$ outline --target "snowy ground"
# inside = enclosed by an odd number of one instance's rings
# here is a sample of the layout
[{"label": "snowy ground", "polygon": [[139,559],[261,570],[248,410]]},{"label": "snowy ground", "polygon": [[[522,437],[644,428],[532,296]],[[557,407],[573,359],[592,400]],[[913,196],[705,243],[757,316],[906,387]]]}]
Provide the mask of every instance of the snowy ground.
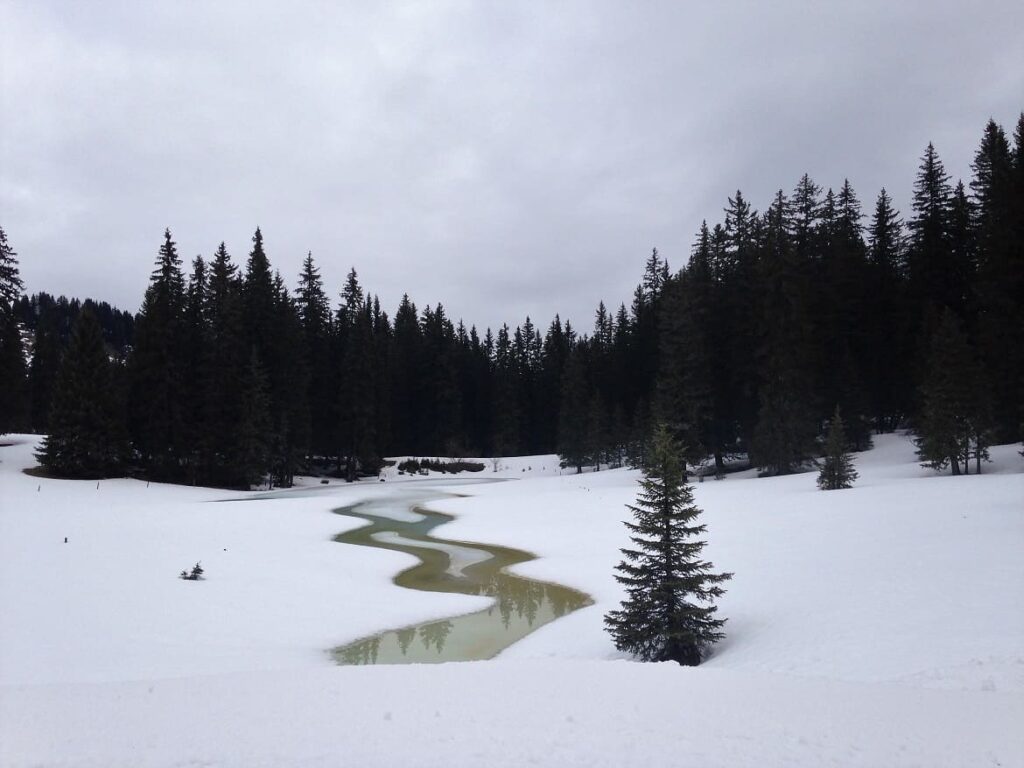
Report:
[{"label": "snowy ground", "polygon": [[[332,668],[326,649],[371,632],[478,608],[480,598],[410,592],[393,586],[389,579],[414,559],[399,553],[338,545],[330,537],[358,522],[329,513],[330,508],[396,492],[398,478],[257,502],[208,502],[245,495],[126,481],[74,482],[31,478],[31,437],[0,451],[0,766],[393,765],[1024,766],[1024,461],[1013,446],[996,448],[986,474],[952,479],[919,468],[906,437],[884,436],[856,461],[862,477],[851,491],[819,493],[812,475],[757,480],[745,473],[695,488],[709,527],[708,555],[718,568],[736,573],[721,604],[729,635],[713,658],[697,669],[627,662],[613,649],[600,619],[622,596],[611,574],[624,541],[624,505],[635,497],[636,472],[624,471],[560,476],[554,456],[505,459],[472,478],[509,477],[516,481],[456,488],[466,474],[445,481],[468,496],[430,505],[459,517],[436,535],[517,546],[542,556],[516,570],[575,586],[594,596],[597,604],[546,626],[492,662],[409,667]],[[209,579],[191,584],[174,576],[201,559]]]}]

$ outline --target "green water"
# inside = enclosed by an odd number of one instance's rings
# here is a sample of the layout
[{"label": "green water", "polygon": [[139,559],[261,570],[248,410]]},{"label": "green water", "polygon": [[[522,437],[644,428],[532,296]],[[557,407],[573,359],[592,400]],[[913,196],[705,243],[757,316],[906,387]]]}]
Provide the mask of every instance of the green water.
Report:
[{"label": "green water", "polygon": [[534,559],[532,554],[515,549],[432,537],[430,531],[454,518],[416,506],[430,500],[452,495],[439,493],[427,494],[421,491],[375,500],[334,510],[339,514],[366,520],[370,525],[336,536],[335,542],[395,550],[415,555],[422,562],[400,573],[394,580],[395,584],[412,589],[493,597],[493,606],[476,612],[387,631],[334,649],[331,654],[339,664],[431,663],[489,659],[538,628],[592,602],[587,595],[563,586],[513,575],[504,571],[508,566]]}]

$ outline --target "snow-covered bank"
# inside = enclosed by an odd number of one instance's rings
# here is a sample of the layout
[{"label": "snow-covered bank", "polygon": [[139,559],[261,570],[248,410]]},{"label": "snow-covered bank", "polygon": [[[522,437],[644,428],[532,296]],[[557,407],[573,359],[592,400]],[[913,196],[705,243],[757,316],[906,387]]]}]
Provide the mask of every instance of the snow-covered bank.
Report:
[{"label": "snow-covered bank", "polygon": [[[563,765],[1024,766],[1024,546],[1024,463],[1014,446],[997,447],[983,476],[943,477],[919,468],[907,437],[881,436],[875,449],[856,458],[861,477],[852,491],[818,492],[812,474],[759,480],[747,473],[695,486],[709,529],[707,554],[719,569],[736,572],[720,608],[730,623],[714,658],[697,669],[619,662],[600,619],[622,597],[613,575],[637,474],[628,470],[558,476],[553,456],[502,460],[509,468],[472,476],[521,477],[517,482],[466,485],[469,496],[430,504],[459,517],[435,535],[519,547],[542,556],[515,570],[578,587],[598,603],[548,625],[490,662],[423,667],[334,668],[325,650],[372,632],[475,609],[481,598],[413,592],[394,587],[390,577],[414,560],[399,553],[342,546],[330,538],[358,522],[329,513],[330,508],[396,493],[397,483],[368,483],[280,495],[271,500],[210,502],[240,494],[127,481],[77,482],[37,479],[20,472],[32,464],[29,438],[0,452],[0,765],[151,766],[189,765]],[[201,559],[209,580],[190,584],[174,577]],[[454,489],[467,475],[445,478]]]},{"label": "snow-covered bank", "polygon": [[[856,457],[861,477],[852,490],[825,492],[817,491],[814,473],[757,480],[751,472],[695,485],[695,495],[709,529],[706,555],[719,569],[735,572],[719,610],[728,618],[727,636],[705,668],[747,669],[863,681],[905,681],[927,686],[1024,691],[1024,463],[1016,446],[998,446],[981,476],[945,477],[918,466],[910,438],[900,435],[878,435],[874,449]],[[443,530],[445,536],[500,542],[535,552],[541,558],[517,567],[516,572],[572,585],[594,596],[596,604],[541,630],[505,652],[509,658],[547,657],[608,658],[617,656],[602,626],[603,614],[623,598],[613,572],[625,539],[626,504],[635,499],[637,473],[626,470],[531,481],[529,493],[510,483],[473,489],[473,497],[436,502],[430,506],[459,518]]]},{"label": "snow-covered bank", "polygon": [[[394,574],[418,561],[401,553],[342,546],[332,541],[334,535],[362,524],[358,521],[330,513],[331,509],[388,492],[376,483],[334,484],[327,491],[284,493],[278,498],[255,501],[217,501],[261,495],[124,480],[70,481],[41,479],[23,474],[21,468],[35,464],[30,455],[35,439],[27,436],[17,444],[0,450],[0,683],[77,682],[151,679],[241,671],[329,666],[327,649],[387,627],[477,609],[487,602],[482,598],[409,592],[391,584]],[[186,583],[175,576],[201,560],[207,580]]]}]

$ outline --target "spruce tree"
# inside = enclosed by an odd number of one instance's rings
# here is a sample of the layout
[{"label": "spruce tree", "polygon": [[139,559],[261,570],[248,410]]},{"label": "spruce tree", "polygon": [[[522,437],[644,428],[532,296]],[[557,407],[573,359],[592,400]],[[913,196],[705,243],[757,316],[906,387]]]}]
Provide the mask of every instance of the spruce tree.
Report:
[{"label": "spruce tree", "polygon": [[240,396],[240,420],[238,425],[233,464],[237,469],[244,488],[261,483],[271,468],[271,420],[269,410],[268,380],[256,350],[253,346],[248,365],[245,369]]},{"label": "spruce tree", "polygon": [[895,429],[904,415],[912,409],[913,393],[909,362],[913,356],[909,332],[911,325],[906,292],[907,271],[903,225],[884,188],[879,194],[869,228],[868,259],[868,288],[865,314],[867,346],[871,351],[865,377],[871,411],[877,430],[888,431]]},{"label": "spruce tree", "polygon": [[338,397],[339,406],[338,447],[339,462],[344,457],[347,481],[352,482],[357,478],[358,467],[371,468],[379,456],[376,447],[373,335],[372,318],[367,308],[363,293],[354,268],[349,272],[342,296],[343,303],[339,309],[337,322],[342,351],[342,367]]},{"label": "spruce tree", "polygon": [[817,483],[819,488],[823,490],[833,490],[850,488],[858,475],[853,466],[852,460],[847,450],[848,446],[840,411],[837,407],[830,423],[825,448],[825,454],[821,463],[821,467]]},{"label": "spruce tree", "polygon": [[332,386],[330,350],[332,328],[329,301],[313,258],[310,252],[303,263],[296,295],[296,302],[302,328],[305,357],[309,371],[308,404],[310,431],[309,441],[311,456],[324,457],[332,452],[333,433],[337,430],[330,415],[334,412],[334,392]]},{"label": "spruce tree", "polygon": [[933,145],[929,143],[923,156],[914,188],[913,201],[914,214],[909,223],[911,242],[908,261],[911,295],[920,313],[930,306],[939,309],[949,307],[962,316],[963,307],[960,298],[962,286],[958,284],[956,270],[951,258],[950,237],[952,198],[950,179]]},{"label": "spruce tree", "polygon": [[0,306],[6,305],[11,308],[21,295],[23,290],[23,285],[19,272],[17,254],[8,243],[7,237],[2,227],[0,227]]},{"label": "spruce tree", "polygon": [[492,373],[494,381],[494,427],[493,448],[497,455],[513,456],[520,454],[521,436],[521,414],[517,391],[518,372],[513,353],[508,326],[504,324],[498,333],[495,345]]},{"label": "spruce tree", "polygon": [[978,472],[982,461],[987,458],[989,420],[988,416],[987,387],[979,372],[973,353],[954,313],[947,308],[932,339],[928,363],[928,375],[921,388],[922,406],[917,428],[918,453],[923,465],[938,470],[950,466],[953,475],[969,472],[969,459],[975,458]]},{"label": "spruce tree", "polygon": [[183,382],[186,372],[184,322],[185,288],[180,259],[170,231],[166,230],[137,323],[135,343],[130,363],[130,424],[133,442],[144,465],[154,479],[181,480],[184,457],[189,449],[185,430],[186,414]]},{"label": "spruce tree", "polygon": [[731,428],[724,416],[726,381],[725,352],[726,342],[716,316],[718,291],[713,276],[713,236],[704,222],[701,228],[688,265],[679,275],[669,278],[662,295],[656,410],[687,450],[686,461],[695,465],[712,453],[718,472],[725,466],[723,456]]},{"label": "spruce tree", "polygon": [[422,336],[418,320],[418,310],[406,293],[402,298],[395,315],[391,353],[389,364],[389,377],[393,384],[391,395],[391,411],[393,420],[394,448],[396,453],[418,453],[422,444],[418,421],[421,383],[417,375],[422,357]]},{"label": "spruce tree", "polygon": [[0,298],[0,434],[25,431],[29,428],[29,408],[28,375],[25,352],[21,334],[21,328],[15,313],[5,301]]},{"label": "spruce tree", "polygon": [[586,379],[585,366],[581,350],[577,349],[570,354],[565,367],[561,384],[561,399],[557,450],[562,468],[574,467],[577,473],[582,473],[582,467],[590,461],[589,420],[590,389]]},{"label": "spruce tree", "polygon": [[14,308],[15,301],[20,297],[23,287],[18,268],[17,255],[9,245],[4,230],[0,227],[0,394],[0,434],[29,429],[29,401],[27,364],[19,320]]},{"label": "spruce tree", "polygon": [[63,346],[61,341],[56,310],[51,303],[40,307],[40,312],[34,335],[33,352],[29,373],[29,388],[31,395],[30,423],[32,432],[44,434],[48,431],[52,394],[60,368]]},{"label": "spruce tree", "polygon": [[714,618],[717,608],[711,603],[724,593],[721,583],[732,577],[729,573],[711,574],[712,564],[700,559],[705,542],[694,538],[705,533],[707,526],[696,522],[701,510],[694,503],[691,487],[685,481],[680,448],[663,424],[655,431],[643,472],[637,504],[628,506],[635,520],[626,524],[636,549],[622,549],[625,559],[618,567],[616,579],[626,587],[627,597],[620,609],[606,614],[605,623],[618,649],[633,653],[645,661],[675,661],[681,664],[695,666],[706,656],[711,646],[723,637],[724,619]]},{"label": "spruce tree", "polygon": [[113,385],[111,365],[99,325],[88,303],[83,307],[73,328],[70,343],[63,360],[53,394],[48,434],[36,456],[46,469],[58,476],[76,478],[92,478],[107,477],[120,471],[126,451],[126,438],[119,401]]},{"label": "spruce tree", "polygon": [[251,348],[247,348],[240,279],[223,242],[211,260],[204,310],[208,323],[202,379],[208,391],[203,399],[206,410],[201,441],[206,446],[209,464],[203,469],[207,481],[217,485],[244,487],[248,485],[244,463],[237,458],[244,452],[238,449],[239,431],[242,415],[239,393],[242,389],[251,355]]},{"label": "spruce tree", "polygon": [[182,365],[184,370],[182,399],[183,457],[186,464],[186,478],[193,486],[204,479],[205,469],[210,464],[205,419],[209,410],[205,402],[209,389],[204,379],[207,372],[205,364],[207,356],[206,346],[208,337],[207,332],[206,302],[208,274],[207,266],[202,257],[197,255],[193,261],[193,268],[187,287],[183,317],[183,342]]},{"label": "spruce tree", "polygon": [[758,419],[751,441],[750,450],[753,463],[769,475],[787,474],[795,471],[812,456],[812,446],[816,431],[813,406],[810,328],[814,326],[810,311],[811,290],[807,283],[808,261],[798,253],[793,237],[789,202],[780,190],[765,216],[760,269],[763,321],[763,332],[758,357],[761,364]]},{"label": "spruce tree", "polygon": [[1017,176],[1015,180],[1014,154],[1002,128],[990,119],[972,167],[975,175],[970,185],[976,210],[977,270],[977,337],[985,365],[991,376],[994,424],[997,440],[1009,442],[1019,439],[1024,387],[1024,283],[1024,147],[1024,132],[1018,127]]}]

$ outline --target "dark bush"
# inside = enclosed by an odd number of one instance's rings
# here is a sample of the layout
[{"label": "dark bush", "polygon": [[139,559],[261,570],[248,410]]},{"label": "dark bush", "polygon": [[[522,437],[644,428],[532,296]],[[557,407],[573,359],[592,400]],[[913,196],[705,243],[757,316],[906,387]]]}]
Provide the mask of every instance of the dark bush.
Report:
[{"label": "dark bush", "polygon": [[426,470],[454,474],[465,472],[481,472],[486,466],[482,463],[460,460],[422,459],[408,459],[398,464],[399,471],[414,474]]}]

